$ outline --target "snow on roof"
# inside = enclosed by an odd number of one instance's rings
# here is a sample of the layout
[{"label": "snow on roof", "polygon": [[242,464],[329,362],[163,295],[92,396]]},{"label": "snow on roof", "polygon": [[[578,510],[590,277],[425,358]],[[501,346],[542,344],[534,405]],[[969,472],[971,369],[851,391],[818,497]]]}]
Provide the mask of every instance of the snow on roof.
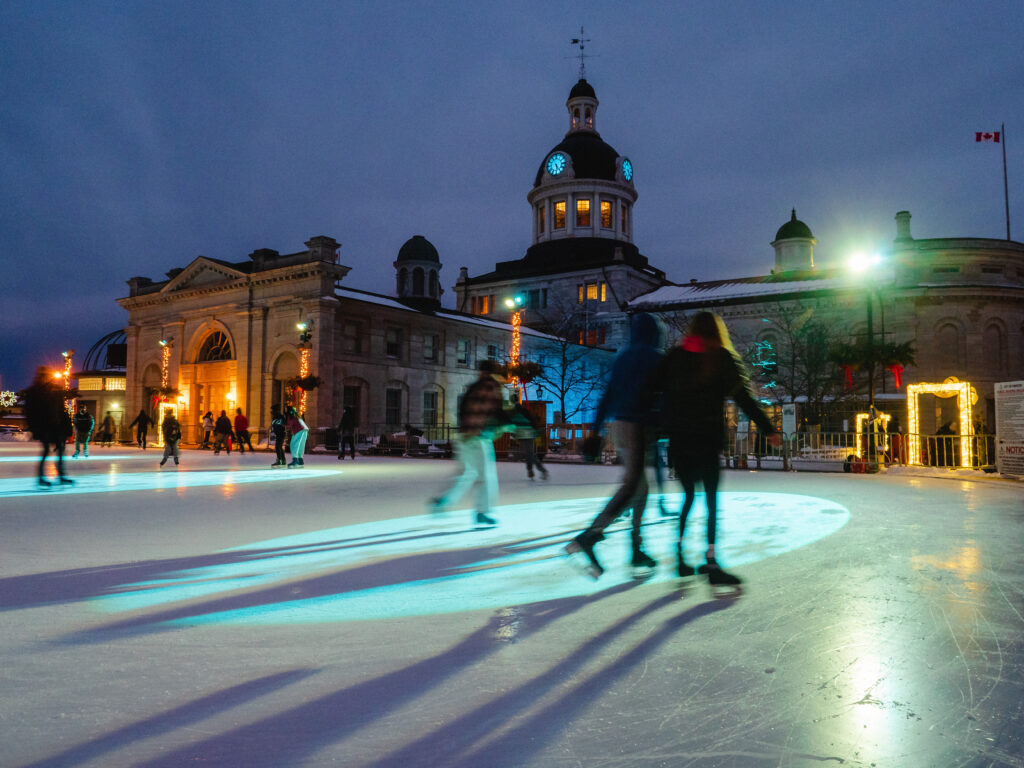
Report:
[{"label": "snow on roof", "polygon": [[[335,292],[336,297],[359,301],[417,314],[427,314],[473,325],[486,327],[511,333],[512,327],[511,323],[491,320],[478,316],[442,308],[429,312],[425,312],[406,305],[394,298],[357,289],[345,288],[336,285]],[[556,336],[540,332],[523,325],[520,331],[522,335],[541,339],[558,340]]]},{"label": "snow on roof", "polygon": [[727,300],[857,287],[856,282],[848,276],[834,276],[799,280],[771,280],[764,277],[663,286],[649,293],[640,296],[629,302],[630,308],[640,308],[679,304],[702,304]]}]

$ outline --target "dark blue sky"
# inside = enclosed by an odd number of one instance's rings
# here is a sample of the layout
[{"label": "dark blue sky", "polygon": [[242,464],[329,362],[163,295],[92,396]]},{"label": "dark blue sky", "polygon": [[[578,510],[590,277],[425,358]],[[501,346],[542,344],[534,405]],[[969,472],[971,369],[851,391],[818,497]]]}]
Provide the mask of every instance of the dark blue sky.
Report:
[{"label": "dark blue sky", "polygon": [[408,236],[421,233],[437,246],[444,264],[443,283],[449,289],[463,264],[475,275],[523,254],[530,239],[530,211],[525,199],[538,165],[567,129],[564,101],[578,74],[569,41],[583,24],[589,37],[587,75],[599,96],[598,130],[636,169],[635,239],[644,254],[676,281],[766,273],[773,261],[769,243],[793,206],[817,236],[816,261],[824,265],[855,249],[884,247],[894,237],[896,210],[909,209],[915,237],[1005,237],[1001,156],[997,146],[974,144],[974,132],[1008,126],[1013,237],[1024,240],[1024,55],[1024,5],[1018,1],[962,5],[945,2],[523,3],[257,2],[5,2],[0,6],[0,224],[4,279],[0,283],[0,387],[24,387],[37,363],[58,363],[62,348],[84,351],[100,336],[127,323],[117,303],[133,274],[157,278],[201,255],[240,261],[258,247],[294,252],[313,234],[336,237],[351,286],[390,293],[395,255]]}]

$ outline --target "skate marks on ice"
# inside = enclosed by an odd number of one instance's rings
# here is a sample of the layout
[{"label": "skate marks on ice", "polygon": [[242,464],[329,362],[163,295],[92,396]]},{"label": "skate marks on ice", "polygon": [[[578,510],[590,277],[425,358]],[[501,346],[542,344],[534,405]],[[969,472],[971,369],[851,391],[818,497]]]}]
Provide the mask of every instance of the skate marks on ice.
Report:
[{"label": "skate marks on ice", "polygon": [[[103,613],[136,613],[136,618],[124,617],[124,625],[278,624],[364,620],[500,608],[589,594],[621,584],[634,583],[629,565],[630,521],[624,518],[609,528],[598,550],[607,570],[597,583],[567,568],[563,552],[568,540],[588,524],[607,499],[590,498],[501,506],[493,511],[500,525],[490,530],[474,530],[469,510],[369,522],[257,542],[224,551],[233,555],[222,563],[152,575],[147,581],[117,585],[91,603]],[[730,569],[804,547],[839,530],[849,519],[849,510],[827,499],[793,494],[720,492],[718,558]],[[647,583],[675,581],[674,545],[678,532],[678,519],[652,517],[644,526],[645,549],[660,563]],[[693,562],[703,550],[706,511],[700,494],[687,526],[686,556]],[[664,496],[671,508],[681,505],[681,493]]]},{"label": "skate marks on ice", "polygon": [[186,470],[170,465],[161,471],[127,473],[111,472],[70,475],[75,484],[40,490],[35,476],[28,477],[0,479],[0,498],[5,498],[36,495],[41,492],[61,495],[178,489],[194,487],[226,486],[314,477],[339,474],[342,470],[314,469],[304,469],[285,472],[272,472],[268,470]]}]

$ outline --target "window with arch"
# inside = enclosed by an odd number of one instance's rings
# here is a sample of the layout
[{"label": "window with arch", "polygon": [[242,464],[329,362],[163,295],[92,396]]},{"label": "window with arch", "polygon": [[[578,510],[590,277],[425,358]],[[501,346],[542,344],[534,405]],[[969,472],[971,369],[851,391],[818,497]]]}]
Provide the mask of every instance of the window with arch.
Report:
[{"label": "window with arch", "polygon": [[585,111],[585,125],[589,128],[593,128],[594,123],[592,110],[588,107]]},{"label": "window with arch", "polygon": [[430,295],[433,299],[439,297],[440,291],[439,279],[436,271],[431,270],[430,275]]},{"label": "window with arch", "polygon": [[580,122],[580,113],[578,108],[574,108],[572,115],[572,128],[575,129],[579,128]]},{"label": "window with arch", "polygon": [[554,202],[553,230],[564,229],[566,225],[566,201],[564,200]]},{"label": "window with arch", "polygon": [[408,273],[407,269],[403,267],[403,268],[399,270],[397,277],[397,289],[399,296],[405,295],[408,282]]},{"label": "window with arch", "polygon": [[938,327],[935,335],[937,355],[937,362],[940,367],[938,374],[942,377],[955,374],[960,368],[962,363],[961,350],[961,335],[957,326],[952,323],[945,323]]},{"label": "window with arch", "polygon": [[412,292],[414,296],[420,296],[424,295],[424,272],[422,268],[417,267],[413,270],[412,285]]},{"label": "window with arch", "polygon": [[220,331],[215,331],[206,337],[201,347],[197,356],[196,362],[210,362],[231,360],[234,359],[230,342],[226,335]]}]

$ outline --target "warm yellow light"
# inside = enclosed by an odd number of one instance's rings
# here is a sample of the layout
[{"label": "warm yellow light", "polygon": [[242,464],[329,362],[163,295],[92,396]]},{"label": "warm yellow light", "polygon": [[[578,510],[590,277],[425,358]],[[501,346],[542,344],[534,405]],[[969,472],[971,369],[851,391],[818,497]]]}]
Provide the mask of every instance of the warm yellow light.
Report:
[{"label": "warm yellow light", "polygon": [[307,330],[308,326],[309,325],[305,322],[299,322],[296,324],[296,328],[301,331],[303,331]]},{"label": "warm yellow light", "polygon": [[973,464],[972,440],[970,436],[972,427],[971,400],[972,387],[969,382],[954,381],[948,380],[942,383],[924,383],[908,385],[906,389],[908,406],[908,442],[910,454],[910,463],[920,465],[920,418],[918,397],[922,394],[933,394],[940,397],[956,396],[958,403],[961,467],[970,468]]},{"label": "warm yellow light", "polygon": [[[863,432],[863,426],[870,415],[865,412],[855,414],[855,432],[858,437],[855,443],[855,455],[859,458],[863,458],[864,452],[860,438]],[[888,450],[888,426],[892,416],[884,412],[876,411],[876,420],[874,426],[876,432],[881,422],[881,430],[883,437],[883,441],[881,447],[883,451]]]},{"label": "warm yellow light", "polygon": [[58,379],[62,379],[64,375],[62,372],[54,372],[53,374],[53,378]]},{"label": "warm yellow light", "polygon": [[232,402],[236,401],[236,393],[233,391],[227,393],[226,398],[228,400]]}]

